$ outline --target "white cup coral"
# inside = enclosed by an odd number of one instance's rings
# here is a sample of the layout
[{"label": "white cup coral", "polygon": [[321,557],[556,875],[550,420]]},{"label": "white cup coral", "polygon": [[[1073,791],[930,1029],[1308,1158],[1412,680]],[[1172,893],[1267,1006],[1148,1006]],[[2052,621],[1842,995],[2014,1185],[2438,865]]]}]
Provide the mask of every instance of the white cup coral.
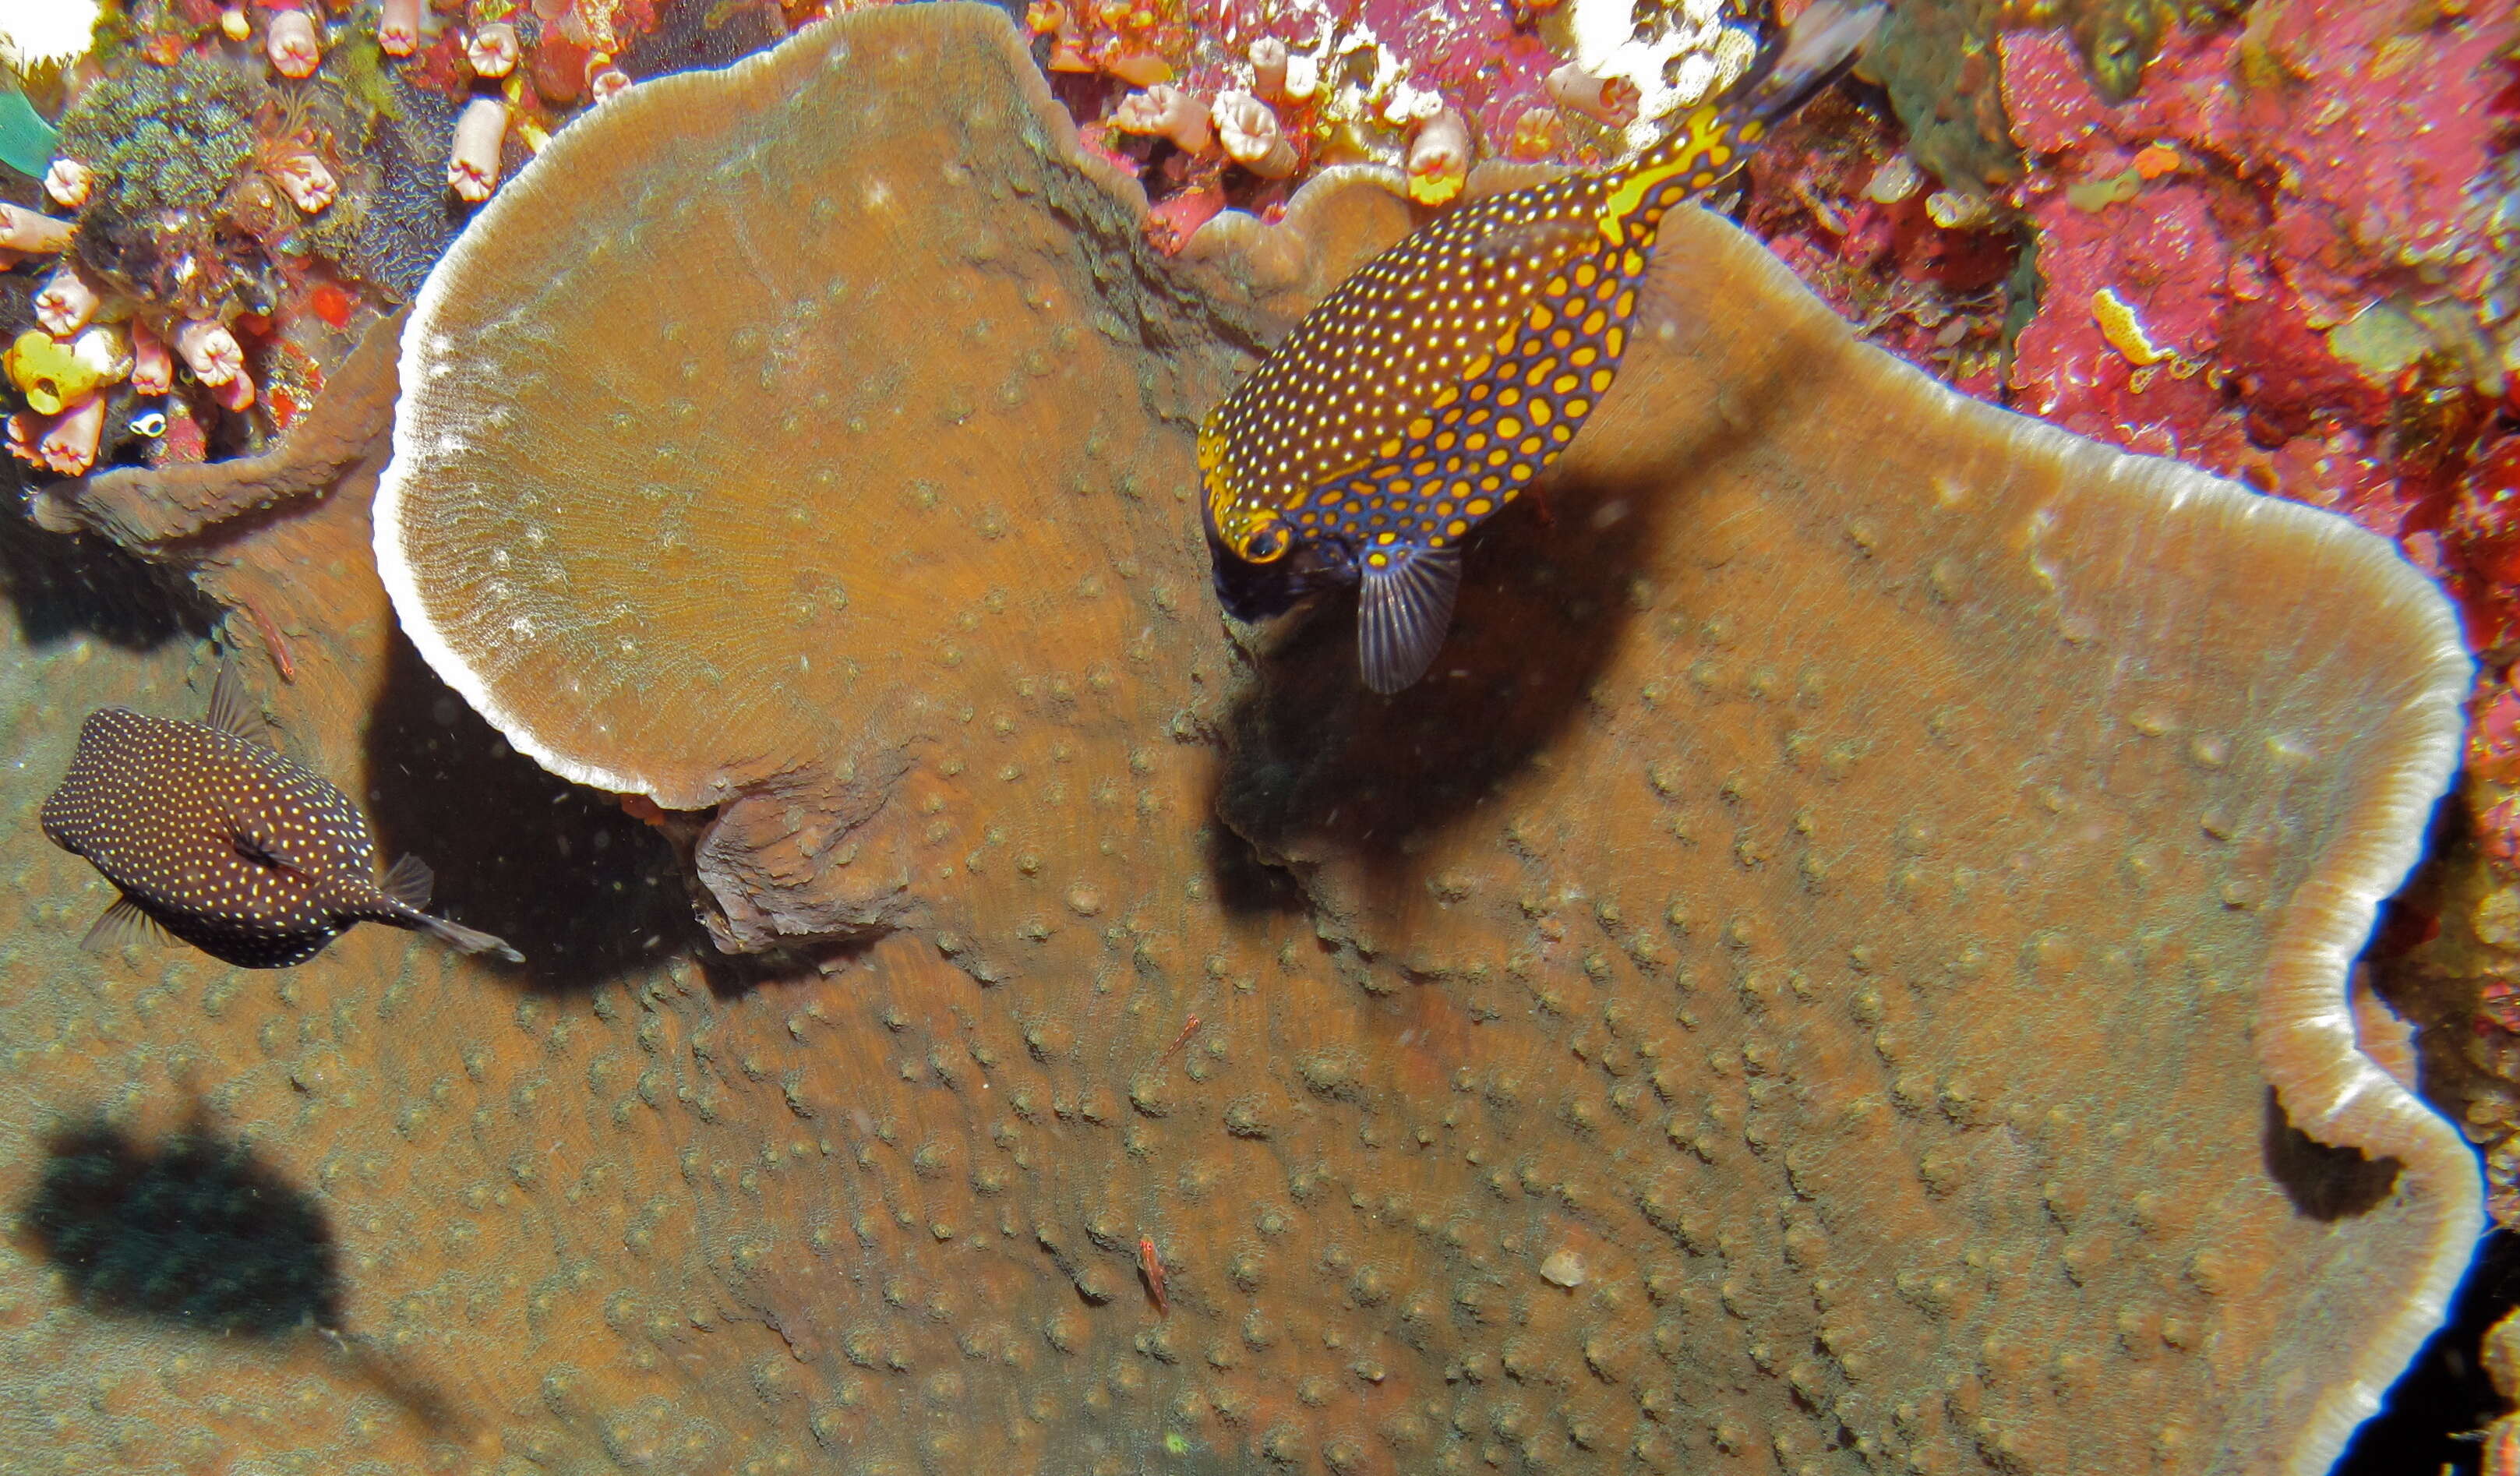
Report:
[{"label": "white cup coral", "polygon": [[1266,178],[1283,178],[1293,173],[1299,160],[1296,149],[1285,136],[1278,114],[1267,103],[1250,93],[1238,91],[1219,94],[1210,111],[1225,155],[1253,173]]},{"label": "white cup coral", "polygon": [[1159,83],[1124,98],[1110,118],[1110,127],[1119,132],[1166,138],[1187,153],[1205,154],[1215,148],[1216,136],[1210,122],[1208,104],[1198,95],[1170,83]]}]

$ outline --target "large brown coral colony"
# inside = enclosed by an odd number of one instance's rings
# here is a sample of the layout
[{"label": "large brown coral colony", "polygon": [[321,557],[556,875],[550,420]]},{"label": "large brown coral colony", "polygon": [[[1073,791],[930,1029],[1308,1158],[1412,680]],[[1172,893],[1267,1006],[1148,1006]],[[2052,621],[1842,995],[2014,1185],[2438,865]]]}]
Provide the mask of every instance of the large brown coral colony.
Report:
[{"label": "large brown coral colony", "polygon": [[[2320,1469],[2438,1315],[2478,1223],[2476,1167],[2454,1136],[2355,1048],[2343,971],[2450,770],[2468,667],[2441,599],[2384,548],[2337,520],[2162,463],[2131,460],[1957,398],[1868,350],[1722,224],[1677,221],[1636,359],[1550,495],[1474,550],[1455,645],[1407,702],[1361,697],[1336,617],[1229,645],[1209,609],[1191,494],[1191,428],[1258,340],[1405,224],[1406,206],[1356,175],[1314,188],[1281,228],[1218,227],[1197,288],[1145,249],[1140,200],[1090,163],[996,13],[949,4],[846,17],[723,74],[666,78],[575,126],[495,200],[422,299],[378,529],[386,581],[425,654],[516,741],[569,775],[718,814],[695,853],[725,944],[861,940],[818,980],[712,999],[669,971],[489,1023],[498,996],[432,958],[446,1090],[379,1088],[379,1172],[474,1181],[427,1207],[464,1277],[422,1256],[373,1255],[352,1274],[350,1317],[458,1391],[477,1438],[549,1464],[851,1469],[1470,1468]],[[1296,879],[1252,867],[1218,813]],[[341,1184],[383,1216],[423,1201]],[[428,1059],[397,1031],[395,1085]],[[412,1111],[418,1163],[382,1130]]]}]

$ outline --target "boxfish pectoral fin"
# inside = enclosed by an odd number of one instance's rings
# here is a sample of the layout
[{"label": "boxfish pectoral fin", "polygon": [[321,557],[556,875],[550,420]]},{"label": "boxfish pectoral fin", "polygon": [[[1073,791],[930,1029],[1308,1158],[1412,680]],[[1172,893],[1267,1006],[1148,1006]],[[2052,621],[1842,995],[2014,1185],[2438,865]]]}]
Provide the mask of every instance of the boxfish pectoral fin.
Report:
[{"label": "boxfish pectoral fin", "polygon": [[1359,637],[1360,669],[1367,687],[1380,693],[1394,693],[1416,683],[1430,666],[1448,631],[1461,578],[1461,554],[1457,545],[1433,549],[1400,548],[1389,550],[1391,559],[1379,569],[1365,560],[1360,573]]},{"label": "boxfish pectoral fin", "polygon": [[1512,267],[1530,271],[1534,285],[1567,260],[1598,248],[1599,236],[1592,214],[1554,215],[1535,220],[1509,220],[1469,241],[1464,252],[1471,261],[1492,271]]},{"label": "boxfish pectoral fin", "polygon": [[113,953],[130,944],[165,945],[173,941],[162,925],[131,897],[123,895],[108,908],[83,937],[79,946],[82,951],[97,954]]},{"label": "boxfish pectoral fin", "polygon": [[266,866],[289,872],[310,882],[320,880],[320,862],[270,826],[259,824],[230,809],[224,816],[232,845],[240,855]]}]

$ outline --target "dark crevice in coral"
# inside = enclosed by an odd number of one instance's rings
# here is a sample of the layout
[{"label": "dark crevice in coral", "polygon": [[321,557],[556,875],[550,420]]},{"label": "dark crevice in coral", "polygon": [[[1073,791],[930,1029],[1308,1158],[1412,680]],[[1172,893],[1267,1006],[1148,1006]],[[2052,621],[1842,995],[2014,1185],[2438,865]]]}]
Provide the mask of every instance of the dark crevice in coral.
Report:
[{"label": "dark crevice in coral", "polygon": [[2357,1147],[2322,1143],[2293,1125],[2272,1086],[2266,1092],[2266,1118],[2263,1142],[2267,1172],[2300,1213],[2324,1223],[2358,1217],[2381,1206],[2394,1190],[2404,1164],[2393,1155],[2373,1159]]},{"label": "dark crevice in coral", "polygon": [[1079,250],[1089,255],[1088,268],[1103,303],[1134,327],[1139,346],[1157,351],[1198,350],[1222,342],[1256,354],[1264,351],[1275,335],[1264,327],[1260,317],[1211,294],[1147,241],[1136,206],[1116,199],[1104,185],[1074,169],[1045,170],[1048,186],[1042,203],[1071,233]]},{"label": "dark crevice in coral", "polygon": [[385,858],[416,852],[436,872],[435,912],[506,939],[527,956],[518,975],[528,989],[579,993],[700,946],[670,847],[660,835],[605,796],[558,779],[519,753],[441,682],[398,631],[389,649],[385,684],[367,725],[364,801]]},{"label": "dark crevice in coral", "polygon": [[22,511],[0,511],[0,587],[13,608],[22,641],[37,648],[87,635],[127,649],[147,650],[177,639],[204,639],[216,625],[220,611],[179,571],[146,561],[98,537],[58,535],[35,526]]},{"label": "dark crevice in coral", "polygon": [[734,1000],[761,989],[815,986],[845,972],[853,965],[864,963],[888,932],[863,937],[806,942],[745,954],[731,954],[696,947],[694,957],[712,998],[724,1001]]},{"label": "dark crevice in coral", "polygon": [[2329,1476],[2469,1476],[2480,1471],[2484,1449],[2480,1431],[2503,1411],[2505,1403],[2498,1396],[2483,1362],[2482,1347],[2487,1330],[2520,1300],[2520,1237],[2499,1230],[2487,1235],[2452,1300],[2450,1316],[2385,1396],[2380,1409],[2358,1430]]},{"label": "dark crevice in coral", "polygon": [[639,33],[616,59],[616,65],[633,79],[642,80],[678,71],[720,68],[777,43],[788,33],[785,18],[776,0],[670,0],[655,7],[655,29]]}]

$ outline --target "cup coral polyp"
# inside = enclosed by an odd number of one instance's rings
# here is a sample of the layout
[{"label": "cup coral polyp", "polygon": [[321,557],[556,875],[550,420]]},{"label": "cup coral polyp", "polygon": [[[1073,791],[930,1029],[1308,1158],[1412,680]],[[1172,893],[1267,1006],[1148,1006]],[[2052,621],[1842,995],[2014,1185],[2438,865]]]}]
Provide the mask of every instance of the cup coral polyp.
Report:
[{"label": "cup coral polyp", "polygon": [[284,76],[297,79],[312,76],[322,62],[320,37],[313,18],[302,9],[288,9],[273,13],[265,40],[265,50],[273,67]]},{"label": "cup coral polyp", "polygon": [[382,0],[378,35],[381,49],[388,55],[398,57],[410,56],[418,50],[422,39],[422,21],[425,0]]},{"label": "cup coral polyp", "polygon": [[1418,125],[1411,141],[1405,166],[1410,197],[1421,204],[1442,204],[1457,197],[1466,179],[1471,161],[1471,143],[1467,123],[1459,111],[1447,108]]},{"label": "cup coral polyp", "polygon": [[13,456],[59,475],[74,475],[86,470],[93,462],[103,428],[105,405],[103,394],[90,392],[51,416],[22,411],[9,415],[7,425],[8,446]]},{"label": "cup coral polyp", "polygon": [[182,323],[174,337],[174,349],[202,383],[212,386],[225,385],[244,372],[244,354],[242,346],[228,326],[215,320],[195,320]]},{"label": "cup coral polyp", "polygon": [[498,183],[509,113],[506,104],[498,98],[475,98],[468,104],[456,122],[446,175],[449,188],[461,200],[474,204],[489,199]]},{"label": "cup coral polyp", "polygon": [[34,298],[33,307],[37,322],[48,332],[59,337],[68,337],[75,334],[95,316],[101,300],[96,289],[76,267],[66,264],[57,270]]},{"label": "cup coral polyp", "polygon": [[1285,135],[1276,112],[1264,101],[1248,92],[1231,91],[1219,94],[1211,110],[1219,141],[1227,157],[1262,178],[1282,179],[1295,172],[1299,160],[1296,147]]},{"label": "cup coral polyp", "polygon": [[48,168],[44,180],[45,193],[54,202],[64,207],[74,209],[85,203],[91,192],[93,175],[86,166],[73,159],[63,158],[54,160]]},{"label": "cup coral polyp", "polygon": [[515,27],[508,22],[500,22],[483,25],[468,40],[466,52],[468,63],[477,76],[494,79],[504,78],[513,71],[521,54],[521,45]]},{"label": "cup coral polyp", "polygon": [[1168,83],[1160,83],[1124,98],[1110,118],[1110,127],[1117,131],[1164,137],[1189,154],[1202,154],[1215,148],[1216,136],[1209,119],[1209,105],[1198,95]]}]

